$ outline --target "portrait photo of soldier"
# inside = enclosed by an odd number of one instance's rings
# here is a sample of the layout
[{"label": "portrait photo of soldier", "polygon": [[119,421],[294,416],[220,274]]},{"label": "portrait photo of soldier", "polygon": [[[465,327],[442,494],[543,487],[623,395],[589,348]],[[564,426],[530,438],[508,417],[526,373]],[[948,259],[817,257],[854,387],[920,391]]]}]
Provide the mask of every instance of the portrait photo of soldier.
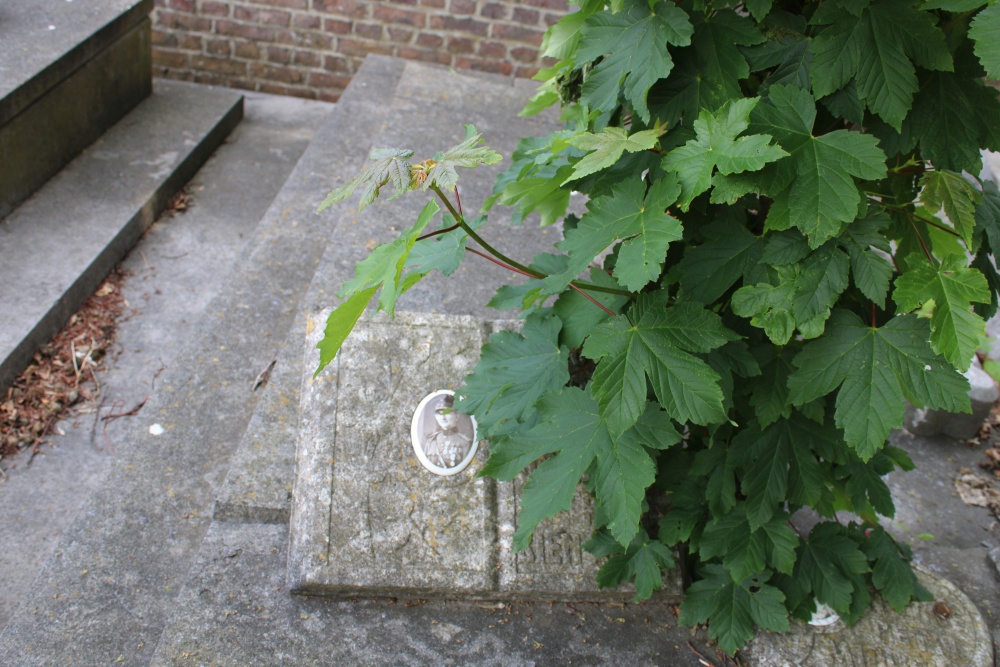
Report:
[{"label": "portrait photo of soldier", "polygon": [[472,418],[455,410],[453,392],[441,390],[424,399],[414,416],[412,433],[414,448],[425,467],[438,474],[452,474],[461,470],[471,458],[470,454],[475,446],[475,426]]}]

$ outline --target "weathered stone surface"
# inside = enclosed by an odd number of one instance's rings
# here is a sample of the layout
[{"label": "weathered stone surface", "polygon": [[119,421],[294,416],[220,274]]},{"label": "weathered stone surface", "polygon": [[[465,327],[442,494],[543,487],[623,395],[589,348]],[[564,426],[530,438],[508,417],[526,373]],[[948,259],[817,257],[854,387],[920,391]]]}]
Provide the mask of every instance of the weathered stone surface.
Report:
[{"label": "weathered stone surface", "polygon": [[[479,599],[606,599],[632,595],[626,590],[603,592],[596,589],[597,561],[579,547],[592,531],[592,504],[585,491],[578,492],[572,510],[538,526],[531,549],[513,556],[512,540],[523,477],[507,484],[476,476],[488,456],[483,445],[468,469],[450,477],[435,476],[421,467],[411,448],[409,433],[411,413],[423,397],[436,389],[455,389],[473,368],[488,332],[505,325],[465,316],[397,313],[394,323],[382,316],[360,322],[330,366],[313,378],[318,359],[314,346],[321,338],[328,310],[310,317],[307,338],[289,555],[289,585],[295,591],[345,596],[391,595]],[[670,581],[668,593],[679,593],[678,583]]]},{"label": "weathered stone surface", "polygon": [[780,634],[762,631],[744,651],[750,664],[772,667],[929,667],[949,667],[956,665],[971,667],[986,667],[994,665],[991,639],[983,617],[965,594],[952,584],[925,571],[918,570],[919,579],[934,595],[935,601],[910,604],[901,615],[892,610],[880,597],[876,598],[871,608],[856,625],[849,628],[840,620],[822,629],[794,621],[791,632]]}]

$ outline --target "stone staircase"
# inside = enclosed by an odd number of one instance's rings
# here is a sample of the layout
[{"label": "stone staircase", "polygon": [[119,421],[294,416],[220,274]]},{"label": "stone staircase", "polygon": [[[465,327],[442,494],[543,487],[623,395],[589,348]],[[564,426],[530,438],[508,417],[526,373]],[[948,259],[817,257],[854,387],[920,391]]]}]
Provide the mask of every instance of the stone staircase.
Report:
[{"label": "stone staircase", "polygon": [[[407,147],[428,156],[463,139],[463,123],[474,123],[496,149],[509,156],[518,138],[553,128],[553,118],[513,120],[534,84],[370,56],[253,231],[221,286],[183,342],[174,362],[159,378],[138,419],[126,425],[106,474],[64,533],[0,635],[0,664],[21,665],[357,665],[705,664],[688,647],[690,629],[677,627],[670,596],[643,605],[401,600],[336,600],[289,595],[286,572],[302,362],[308,316],[337,303],[336,292],[371,248],[409,225],[424,202],[412,196],[357,213],[348,201],[318,216],[314,205],[330,188],[354,174],[374,145]],[[218,141],[239,118],[238,94],[156,81],[153,94],[0,222],[0,307],[5,314],[43,304],[19,325],[0,327],[0,385],[62,321],[135,240],[172,190],[179,187]],[[405,295],[398,307],[404,311],[496,317],[484,305],[499,283],[518,279],[491,265],[467,263],[447,281],[432,276]],[[525,260],[552,245],[554,229],[512,229],[501,213],[491,218],[491,240]],[[968,625],[976,664],[987,664],[988,630],[974,610],[954,605],[956,624]],[[488,194],[494,172],[477,170],[462,175],[463,203],[471,210]],[[38,248],[45,248],[49,268],[66,266],[65,276],[14,283],[36,267]],[[272,359],[277,360],[267,386],[251,391],[254,375]],[[57,253],[92,237],[94,247],[72,261]],[[124,14],[147,11],[149,2],[118,2]],[[66,227],[66,210],[81,218],[78,227]],[[44,293],[28,292],[31,284],[50,285]],[[119,220],[103,228],[96,220]]]},{"label": "stone staircase", "polygon": [[149,56],[149,0],[70,4],[63,1],[24,2],[15,0],[12,12],[0,14],[0,173],[0,310],[7,320],[0,330],[0,390],[4,390],[29,362],[36,349],[56,333],[128,251],[177,190],[189,180],[242,117],[242,96],[231,91],[152,81]]}]

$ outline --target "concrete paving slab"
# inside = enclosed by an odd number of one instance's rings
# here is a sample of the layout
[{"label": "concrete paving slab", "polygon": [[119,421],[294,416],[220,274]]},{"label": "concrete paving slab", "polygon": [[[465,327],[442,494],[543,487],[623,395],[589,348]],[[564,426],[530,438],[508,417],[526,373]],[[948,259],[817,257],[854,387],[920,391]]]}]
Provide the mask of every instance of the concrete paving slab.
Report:
[{"label": "concrete paving slab", "polygon": [[179,609],[150,662],[157,667],[203,665],[250,667],[280,665],[367,665],[528,667],[542,665],[604,665],[704,667],[687,642],[719,664],[723,663],[713,649],[706,648],[703,636],[677,624],[674,606],[666,603],[622,604],[564,603],[484,603],[414,600],[335,600],[288,595],[283,572],[288,538],[286,525],[215,522],[206,537],[199,560],[176,604]]},{"label": "concrete paving slab", "polygon": [[231,91],[160,81],[155,93],[0,223],[0,308],[6,320],[0,332],[0,389],[6,386],[28,363],[37,347],[47,341],[95,289],[117,262],[121,260],[171,197],[197,170],[242,117],[242,96]]},{"label": "concrete paving slab", "polygon": [[56,425],[65,435],[52,435],[29,464],[27,455],[3,459],[0,502],[6,510],[0,527],[0,627],[4,626],[22,600],[64,530],[71,524],[88,495],[97,487],[125,437],[125,426],[140,416],[104,420],[108,415],[129,412],[156,391],[158,378],[166,368],[183,363],[182,349],[189,344],[195,326],[260,219],[287,178],[320,122],[329,114],[331,104],[247,92],[245,118],[186,187],[190,194],[189,210],[175,217],[163,217],[152,225],[120,267],[127,276],[122,291],[130,307],[119,327],[116,352],[111,355],[108,372],[100,375],[102,391],[99,404]]}]

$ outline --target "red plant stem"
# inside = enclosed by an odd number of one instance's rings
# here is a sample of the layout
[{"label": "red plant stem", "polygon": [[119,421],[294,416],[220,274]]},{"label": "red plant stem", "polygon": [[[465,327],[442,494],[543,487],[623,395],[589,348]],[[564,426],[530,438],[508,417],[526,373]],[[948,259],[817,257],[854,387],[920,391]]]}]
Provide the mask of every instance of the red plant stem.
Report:
[{"label": "red plant stem", "polygon": [[457,207],[460,215],[464,218],[464,212],[462,208],[462,205],[457,184],[456,185],[454,191],[456,199]]},{"label": "red plant stem", "polygon": [[459,223],[446,228],[434,231],[423,235],[417,238],[416,241],[419,241],[442,234],[452,231],[460,227]]},{"label": "red plant stem", "polygon": [[872,300],[871,305],[871,324],[872,328],[876,328],[876,305]]},{"label": "red plant stem", "polygon": [[933,265],[934,261],[932,256],[925,242],[919,232],[913,220],[911,219],[909,220],[919,242],[929,262]]},{"label": "red plant stem", "polygon": [[[484,258],[506,269],[525,276],[538,279],[537,277],[513,266],[507,264],[487,254],[472,248],[466,247],[467,251]],[[579,287],[571,283],[568,286],[573,289],[589,300],[598,307],[612,317],[617,316],[617,314],[606,307],[589,294]]]}]

